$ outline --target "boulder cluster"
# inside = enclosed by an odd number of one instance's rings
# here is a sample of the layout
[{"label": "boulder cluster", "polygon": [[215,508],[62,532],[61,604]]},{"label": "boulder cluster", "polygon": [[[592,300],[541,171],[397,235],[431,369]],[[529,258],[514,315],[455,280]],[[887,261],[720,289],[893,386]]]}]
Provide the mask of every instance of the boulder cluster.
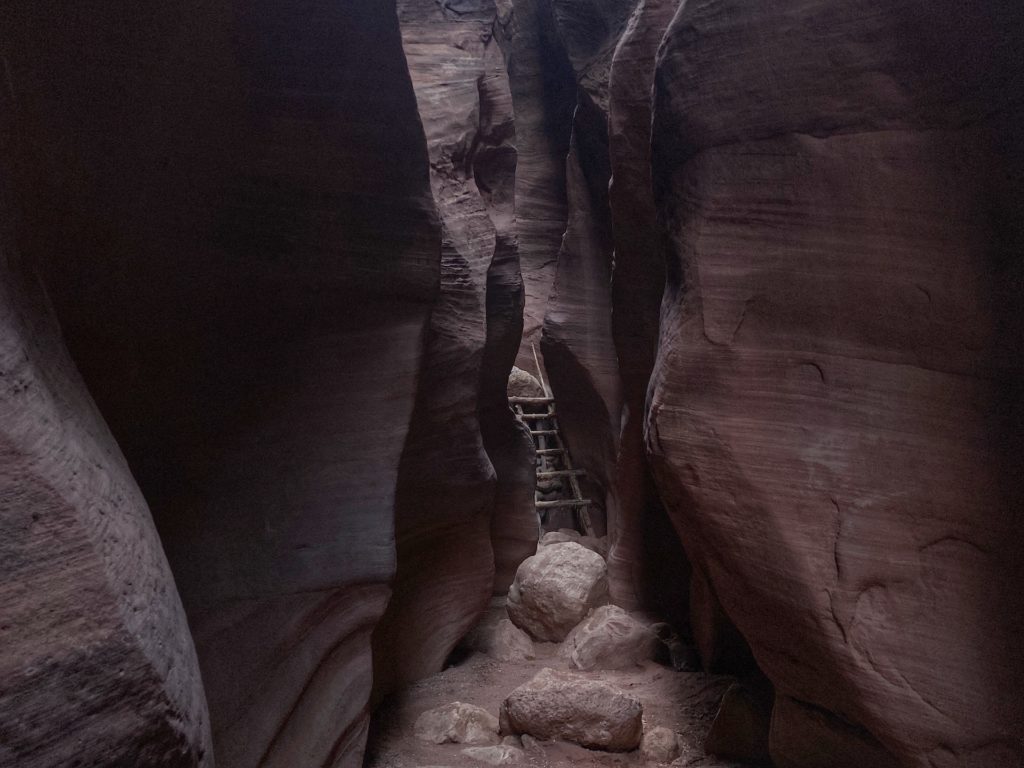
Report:
[{"label": "boulder cluster", "polygon": [[589,539],[569,530],[547,534],[541,541],[536,554],[521,563],[508,596],[505,615],[493,614],[472,634],[471,645],[500,661],[515,662],[537,658],[534,641],[561,643],[556,658],[568,661],[569,670],[545,668],[505,697],[497,717],[478,706],[455,702],[422,713],[414,726],[417,738],[436,744],[449,742],[467,745],[462,753],[480,762],[498,766],[519,762],[538,741],[568,741],[586,748],[620,752],[639,750],[644,762],[669,763],[679,755],[677,734],[665,727],[644,727],[642,701],[612,684],[585,674],[598,670],[623,669],[652,660],[658,640],[656,627],[609,603],[604,540]]}]

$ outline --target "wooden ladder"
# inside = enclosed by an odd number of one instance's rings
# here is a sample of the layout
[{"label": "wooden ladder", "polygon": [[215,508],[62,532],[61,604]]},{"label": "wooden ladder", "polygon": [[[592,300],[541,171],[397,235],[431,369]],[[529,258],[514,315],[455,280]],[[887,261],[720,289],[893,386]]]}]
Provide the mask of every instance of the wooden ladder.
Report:
[{"label": "wooden ladder", "polygon": [[[544,471],[538,466],[536,470],[537,481],[561,477],[567,479],[572,493],[572,498],[547,501],[535,496],[536,509],[540,510],[563,507],[574,507],[577,520],[585,535],[592,536],[593,530],[588,509],[592,502],[583,496],[578,479],[586,474],[584,470],[574,468],[568,450],[560,432],[555,402],[546,385],[534,350],[534,355],[540,383],[545,394],[541,397],[509,397],[509,401],[517,415],[529,428],[538,456],[550,456],[556,465],[561,464],[560,468]],[[546,406],[546,412],[524,412],[524,406]],[[549,421],[551,429],[536,429],[530,422]],[[542,437],[552,437],[556,447],[552,448],[542,446]]]}]

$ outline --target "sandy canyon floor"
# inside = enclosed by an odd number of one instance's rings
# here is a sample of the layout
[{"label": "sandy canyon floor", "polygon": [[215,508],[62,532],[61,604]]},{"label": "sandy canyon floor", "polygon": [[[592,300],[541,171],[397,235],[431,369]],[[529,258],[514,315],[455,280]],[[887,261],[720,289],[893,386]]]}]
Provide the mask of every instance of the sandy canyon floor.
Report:
[{"label": "sandy canyon floor", "polygon": [[[456,701],[477,705],[497,716],[502,702],[512,690],[526,682],[544,668],[571,670],[569,660],[559,655],[559,643],[535,643],[536,659],[522,662],[501,662],[476,651],[438,674],[418,682],[388,698],[378,710],[368,744],[366,764],[368,768],[489,767],[461,753],[466,744],[435,744],[423,742],[414,735],[414,723],[422,712]],[[574,674],[611,683],[643,701],[645,730],[662,725],[676,732],[682,746],[681,755],[672,765],[714,768],[739,768],[739,764],[704,755],[702,746],[721,699],[733,677],[675,670],[652,661],[630,669],[583,672],[572,669]],[[560,768],[564,766],[625,766],[646,765],[639,752],[615,753],[587,749],[565,742],[539,742],[527,747],[521,765]]]}]

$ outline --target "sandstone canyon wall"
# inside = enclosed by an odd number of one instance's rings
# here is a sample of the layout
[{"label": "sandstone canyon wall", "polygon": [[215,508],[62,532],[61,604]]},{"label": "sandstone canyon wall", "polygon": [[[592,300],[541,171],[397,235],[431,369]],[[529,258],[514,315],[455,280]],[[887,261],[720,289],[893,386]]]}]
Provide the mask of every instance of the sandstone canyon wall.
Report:
[{"label": "sandstone canyon wall", "polygon": [[[0,13],[7,82],[15,103],[19,246],[26,263],[42,275],[72,356],[150,505],[191,625],[210,712],[215,753],[221,766],[357,765],[361,759],[371,683],[370,635],[387,602],[395,567],[394,498],[402,452],[423,361],[424,335],[438,292],[442,240],[428,173],[428,155],[393,7],[379,3],[175,3],[159,8],[119,2],[45,3],[8,3]],[[188,684],[187,633],[173,611],[154,609],[161,620],[133,653],[141,658],[168,631],[176,639],[132,671],[170,703],[165,719],[180,711],[183,749],[202,749],[201,711]],[[138,601],[154,590],[173,608],[173,585],[157,554],[146,555],[145,510],[122,480],[123,506],[137,517],[139,561],[151,560],[153,584],[140,577],[123,601]],[[88,530],[96,514],[86,487],[80,498],[66,491],[67,518]],[[104,631],[124,633],[112,598]],[[106,451],[112,477],[119,477],[116,452]],[[186,764],[152,757],[132,765]],[[144,725],[155,733],[162,723],[155,714]],[[173,664],[179,678],[161,681]]]},{"label": "sandstone canyon wall", "polygon": [[[554,116],[570,101],[573,117],[562,169],[568,210],[563,238],[558,246],[554,280],[549,284],[524,271],[528,291],[549,290],[543,307],[543,359],[557,400],[560,422],[576,465],[586,470],[585,495],[596,503],[590,512],[599,533],[609,531],[612,547],[609,559],[612,594],[619,604],[633,608],[647,608],[678,617],[685,613],[688,565],[655,490],[643,451],[644,402],[657,341],[660,300],[664,282],[664,262],[650,179],[650,95],[657,47],[678,3],[662,2],[556,0],[532,5],[529,20],[548,23],[554,32],[535,36],[546,48],[545,58],[570,69],[576,87],[562,90],[559,102],[544,105]],[[535,167],[519,168],[519,188],[530,188]],[[550,526],[573,523],[566,514]],[[549,259],[554,245],[547,243]]]},{"label": "sandstone canyon wall", "polygon": [[518,563],[534,552],[538,535],[533,504],[532,444],[508,407],[504,388],[521,333],[522,301],[514,228],[515,133],[504,58],[492,31],[497,17],[493,0],[461,4],[456,12],[431,0],[402,0],[398,7],[404,46],[429,149],[433,197],[440,217],[442,235],[440,299],[432,310],[415,409],[399,472],[395,517],[398,564],[392,599],[375,636],[375,685],[381,693],[440,669],[448,654],[482,614],[494,589],[507,587]]},{"label": "sandstone canyon wall", "polygon": [[534,371],[531,344],[542,348],[565,434],[608,537],[613,601],[686,621],[707,667],[734,665],[750,653],[775,687],[770,746],[778,767],[1022,765],[1021,495],[1024,243],[1024,11],[1015,3],[685,0],[425,0],[226,4],[12,1],[0,8],[0,579],[0,764],[175,766],[357,766],[376,697],[434,670],[535,545],[533,445],[504,400],[512,360]]},{"label": "sandstone canyon wall", "polygon": [[[34,768],[83,764],[192,767],[213,765],[209,717],[189,628],[147,505],[110,433],[67,354],[44,289],[18,253],[11,195],[0,194],[0,557],[0,765]],[[8,124],[0,126],[0,168],[7,172],[11,137]]]},{"label": "sandstone canyon wall", "polygon": [[777,765],[1016,766],[1024,759],[1020,685],[1020,510],[1022,230],[1022,9],[1010,2],[969,6],[911,2],[745,3],[685,2],[668,29],[657,62],[652,157],[657,202],[669,240],[668,277],[650,405],[648,442],[661,491],[691,558],[777,688],[770,747]]},{"label": "sandstone canyon wall", "polygon": [[[607,511],[612,589],[617,603],[643,607],[647,583],[675,585],[677,603],[686,603],[687,557],[654,547],[664,536],[666,509],[696,568],[689,589],[691,630],[709,667],[743,664],[750,650],[778,690],[771,744],[777,764],[1017,765],[1021,760],[1020,657],[1012,643],[1019,631],[1021,378],[1021,116],[1021,8],[1006,2],[966,11],[914,3],[592,3],[553,0],[529,5],[534,19],[551,19],[556,38],[540,36],[551,59],[570,64],[577,87],[566,169],[566,226],[544,315],[544,358],[574,459],[597,481],[589,487]],[[519,187],[527,187],[533,169],[520,167]]]},{"label": "sandstone canyon wall", "polygon": [[554,279],[558,250],[566,227],[567,211],[565,165],[576,98],[575,78],[555,26],[550,0],[504,0],[500,4],[498,35],[507,54],[509,79],[515,116],[518,163],[515,184],[517,225],[520,259],[525,291],[524,328],[516,366],[537,375],[532,346],[538,349],[548,300]]}]

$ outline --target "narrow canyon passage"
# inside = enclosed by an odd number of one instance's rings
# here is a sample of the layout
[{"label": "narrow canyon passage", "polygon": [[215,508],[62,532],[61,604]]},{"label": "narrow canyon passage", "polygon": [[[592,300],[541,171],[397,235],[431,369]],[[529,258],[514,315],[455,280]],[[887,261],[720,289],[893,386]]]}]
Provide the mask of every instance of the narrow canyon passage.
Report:
[{"label": "narrow canyon passage", "polygon": [[1018,0],[966,4],[945,0],[172,0],[159,6],[122,0],[8,0],[0,6],[0,768],[470,768],[487,765],[844,768],[1024,768],[1024,56],[1024,8]]}]

